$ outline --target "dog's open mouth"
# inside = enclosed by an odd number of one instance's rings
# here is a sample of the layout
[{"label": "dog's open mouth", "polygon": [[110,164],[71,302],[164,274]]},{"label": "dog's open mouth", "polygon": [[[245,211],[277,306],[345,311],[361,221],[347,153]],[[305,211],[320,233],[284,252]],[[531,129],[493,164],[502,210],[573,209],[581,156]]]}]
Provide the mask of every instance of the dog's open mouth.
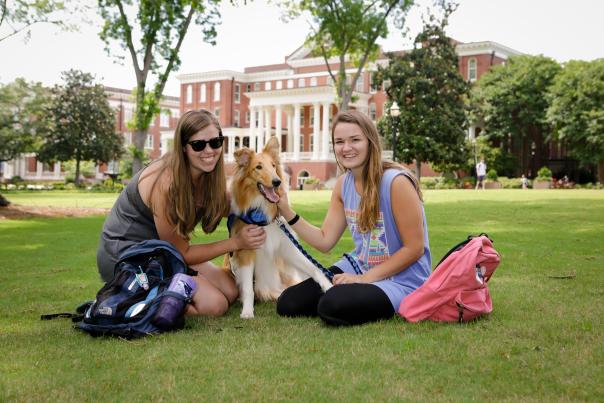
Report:
[{"label": "dog's open mouth", "polygon": [[280,199],[279,195],[275,192],[275,187],[269,187],[271,188],[266,187],[260,183],[257,184],[257,185],[260,192],[269,202],[273,203],[277,203]]}]

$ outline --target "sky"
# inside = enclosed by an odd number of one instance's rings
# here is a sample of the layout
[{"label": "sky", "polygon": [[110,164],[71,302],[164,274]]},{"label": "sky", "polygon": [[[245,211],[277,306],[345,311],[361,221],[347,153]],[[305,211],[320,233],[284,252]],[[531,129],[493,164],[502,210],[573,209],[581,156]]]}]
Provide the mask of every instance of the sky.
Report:
[{"label": "sky", "polygon": [[[460,4],[456,12],[451,16],[447,30],[449,36],[462,42],[494,41],[523,53],[535,55],[541,54],[562,62],[574,59],[589,60],[604,58],[604,0],[460,0]],[[172,72],[163,95],[179,95],[178,74],[222,70],[243,71],[244,67],[280,63],[303,43],[308,31],[308,23],[303,19],[284,23],[279,8],[265,0],[255,0],[234,8],[227,0],[221,7],[222,23],[217,29],[216,47],[203,43],[200,32],[193,27],[189,31],[181,49],[182,64],[178,72]],[[134,71],[127,56],[125,65],[118,65],[104,50],[104,44],[99,38],[100,20],[93,17],[90,23],[84,24],[78,32],[64,32],[48,25],[36,25],[28,42],[23,42],[24,34],[0,42],[0,83],[6,84],[19,77],[49,85],[60,83],[62,71],[74,68],[93,73],[98,81],[108,86],[131,89],[136,85]],[[421,17],[431,0],[416,0],[417,5],[409,15],[407,38],[396,31],[380,43],[385,51],[409,48],[413,38],[421,29]]]}]

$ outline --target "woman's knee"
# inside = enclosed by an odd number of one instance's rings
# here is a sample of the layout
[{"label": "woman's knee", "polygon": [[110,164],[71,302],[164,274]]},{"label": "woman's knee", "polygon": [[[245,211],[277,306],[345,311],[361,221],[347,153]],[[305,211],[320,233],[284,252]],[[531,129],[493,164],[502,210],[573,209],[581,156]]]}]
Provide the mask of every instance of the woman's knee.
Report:
[{"label": "woman's knee", "polygon": [[326,292],[324,296],[319,301],[317,308],[317,312],[320,318],[324,320],[326,323],[336,325],[351,325],[346,319],[347,307],[346,300],[340,297],[337,292],[331,292],[332,290],[336,291],[334,287]]}]

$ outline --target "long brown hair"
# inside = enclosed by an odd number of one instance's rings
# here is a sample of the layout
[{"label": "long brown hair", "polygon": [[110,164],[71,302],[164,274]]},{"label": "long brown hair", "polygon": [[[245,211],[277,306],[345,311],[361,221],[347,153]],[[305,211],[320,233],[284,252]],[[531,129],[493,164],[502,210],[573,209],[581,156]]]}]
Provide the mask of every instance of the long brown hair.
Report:
[{"label": "long brown hair", "polygon": [[[175,230],[178,235],[188,240],[199,219],[204,233],[210,233],[214,231],[222,218],[229,210],[226,194],[226,178],[224,164],[224,148],[222,148],[220,157],[213,172],[202,173],[198,181],[193,183],[188,159],[184,149],[191,137],[208,126],[213,124],[222,134],[219,122],[211,112],[203,109],[186,111],[179,120],[174,135],[173,149],[165,156],[165,160],[155,182],[167,169],[172,176],[168,189],[165,195],[165,213],[168,218],[175,226]],[[200,220],[197,214],[198,210],[201,215]],[[196,203],[195,196],[200,198]]]},{"label": "long brown hair", "polygon": [[[384,171],[387,169],[393,168],[406,171],[416,190],[421,201],[422,196],[419,184],[416,178],[408,169],[401,165],[393,162],[386,161],[382,161],[382,148],[378,131],[375,125],[368,116],[356,110],[341,111],[334,117],[331,132],[332,144],[335,148],[334,134],[336,126],[340,123],[351,123],[358,126],[368,139],[368,155],[363,168],[363,182],[360,206],[360,213],[358,221],[358,228],[360,232],[370,232],[374,227],[378,218],[380,205],[379,203],[380,199],[379,190]],[[344,168],[336,158],[337,163],[340,169],[344,171]]]}]

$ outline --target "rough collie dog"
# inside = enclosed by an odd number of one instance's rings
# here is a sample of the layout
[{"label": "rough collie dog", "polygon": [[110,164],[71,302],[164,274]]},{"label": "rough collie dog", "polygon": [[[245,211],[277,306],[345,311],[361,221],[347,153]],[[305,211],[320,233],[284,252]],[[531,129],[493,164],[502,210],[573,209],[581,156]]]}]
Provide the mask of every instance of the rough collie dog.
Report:
[{"label": "rough collie dog", "polygon": [[275,221],[278,213],[277,204],[283,176],[279,159],[279,144],[276,138],[272,136],[261,153],[256,153],[248,148],[241,148],[234,153],[237,166],[231,185],[231,208],[234,215],[229,218],[231,235],[236,235],[246,223],[255,223],[263,226],[267,236],[265,242],[261,248],[254,250],[242,250],[233,252],[232,256],[225,259],[225,269],[230,262],[230,268],[234,275],[240,292],[240,298],[243,305],[241,318],[254,318],[254,295],[260,300],[276,300],[285,288],[298,282],[305,278],[311,277],[320,284],[324,292],[333,285],[295,246]]}]

